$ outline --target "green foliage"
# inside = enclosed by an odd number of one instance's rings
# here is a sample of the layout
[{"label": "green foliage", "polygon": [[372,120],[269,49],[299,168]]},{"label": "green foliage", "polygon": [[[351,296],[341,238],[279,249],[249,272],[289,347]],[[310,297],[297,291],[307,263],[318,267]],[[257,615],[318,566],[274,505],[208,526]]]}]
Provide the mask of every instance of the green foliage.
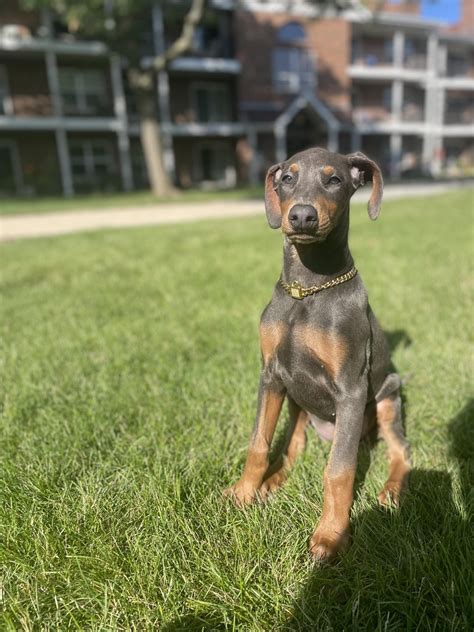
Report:
[{"label": "green foliage", "polygon": [[395,364],[406,381],[404,389],[407,433],[412,445],[415,468],[411,488],[400,511],[381,511],[375,497],[386,476],[385,445],[361,448],[359,477],[352,516],[354,544],[347,556],[331,568],[313,568],[307,554],[308,539],[322,510],[322,473],[330,448],[311,434],[307,452],[292,473],[287,485],[269,504],[240,511],[220,499],[220,491],[240,474],[254,414],[259,366],[257,322],[281,268],[281,234],[268,228],[263,217],[88,234],[11,243],[3,247],[1,300],[3,413],[1,418],[0,541],[2,629],[181,630],[470,630],[474,622],[470,601],[474,567],[470,540],[468,495],[472,488],[472,270],[467,262],[472,245],[472,192],[462,191],[439,197],[386,203],[376,224],[369,221],[362,205],[352,209],[351,246],[374,309],[389,336]]},{"label": "green foliage", "polygon": [[114,0],[110,2],[102,0],[82,0],[78,2],[74,0],[21,0],[22,8],[29,9],[50,8],[66,24],[69,30],[84,39],[96,39],[104,42],[114,51],[119,53],[133,65],[138,65],[142,54],[141,47],[144,43],[140,35],[151,30],[151,0]]}]

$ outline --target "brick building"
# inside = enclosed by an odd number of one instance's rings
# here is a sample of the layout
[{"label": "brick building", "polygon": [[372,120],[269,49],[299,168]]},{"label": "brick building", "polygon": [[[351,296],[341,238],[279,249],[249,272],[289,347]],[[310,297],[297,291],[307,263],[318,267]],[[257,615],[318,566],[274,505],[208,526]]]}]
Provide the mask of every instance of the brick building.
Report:
[{"label": "brick building", "polygon": [[[232,0],[210,0],[204,17],[195,34],[192,51],[174,61],[156,79],[156,108],[162,131],[166,166],[178,186],[229,187],[239,183],[260,181],[267,167],[300,149],[317,144],[344,152],[360,149],[380,162],[385,172],[394,177],[411,174],[460,175],[474,172],[474,58],[472,5],[466,1],[458,24],[447,28],[419,17],[419,2],[387,2],[382,12],[356,12],[316,19],[312,8],[303,1],[293,3],[291,13],[286,2],[247,0],[234,6]],[[125,80],[122,64],[102,43],[79,41],[54,22],[48,13],[20,12],[15,0],[3,0],[0,10],[0,194],[75,193],[94,190],[129,190],[147,185],[135,105]],[[144,57],[158,52],[178,35],[186,2],[155,3],[148,19],[149,31],[140,31]]]}]

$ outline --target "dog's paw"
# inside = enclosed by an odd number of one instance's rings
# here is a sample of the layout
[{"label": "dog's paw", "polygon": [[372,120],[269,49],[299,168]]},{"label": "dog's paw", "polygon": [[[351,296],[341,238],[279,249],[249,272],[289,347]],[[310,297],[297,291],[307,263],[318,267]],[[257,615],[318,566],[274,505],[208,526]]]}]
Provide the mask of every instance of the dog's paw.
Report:
[{"label": "dog's paw", "polygon": [[385,484],[382,490],[378,495],[378,500],[379,504],[383,507],[398,507],[400,503],[400,497],[404,487],[403,483],[399,481],[388,480]]},{"label": "dog's paw", "polygon": [[257,494],[257,490],[252,486],[239,481],[223,491],[223,496],[231,499],[237,507],[242,508],[251,504],[256,500]]},{"label": "dog's paw", "polygon": [[286,474],[283,469],[280,469],[263,482],[259,490],[259,495],[262,500],[266,500],[269,496],[278,490],[285,482],[287,478]]},{"label": "dog's paw", "polygon": [[315,562],[320,563],[327,563],[333,561],[339,556],[347,552],[350,544],[350,537],[348,529],[341,534],[333,532],[328,533],[317,528],[310,541],[310,552]]}]

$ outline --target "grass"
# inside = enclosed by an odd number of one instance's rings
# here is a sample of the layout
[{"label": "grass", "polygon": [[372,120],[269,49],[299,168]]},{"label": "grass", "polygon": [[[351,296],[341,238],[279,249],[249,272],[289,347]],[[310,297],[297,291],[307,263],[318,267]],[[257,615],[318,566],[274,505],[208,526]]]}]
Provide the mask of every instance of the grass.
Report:
[{"label": "grass", "polygon": [[360,205],[352,210],[351,245],[374,309],[390,337],[395,364],[408,381],[405,388],[407,428],[415,465],[411,486],[400,511],[380,511],[375,502],[387,472],[383,445],[361,448],[359,480],[352,515],[353,547],[341,561],[331,567],[312,567],[306,546],[322,508],[322,475],[329,448],[311,434],[308,448],[283,490],[270,503],[241,512],[220,498],[220,491],[239,476],[254,415],[259,364],[257,331],[258,319],[280,270],[281,236],[257,218],[97,233],[11,243],[2,249],[3,390],[0,526],[1,629],[175,630],[469,630],[474,624],[471,597],[474,569],[468,497],[473,485],[472,312],[472,217],[470,192],[461,191],[431,199],[388,202],[377,223],[370,223]]},{"label": "grass", "polygon": [[261,187],[253,187],[249,186],[230,190],[210,191],[197,190],[177,191],[173,194],[165,197],[156,197],[149,191],[141,191],[129,193],[111,193],[84,195],[78,195],[72,198],[57,197],[23,198],[0,198],[0,215],[14,215],[36,213],[46,213],[76,210],[103,209],[101,210],[169,203],[177,204],[210,201],[216,201],[230,199],[234,200],[257,199],[261,198]]}]

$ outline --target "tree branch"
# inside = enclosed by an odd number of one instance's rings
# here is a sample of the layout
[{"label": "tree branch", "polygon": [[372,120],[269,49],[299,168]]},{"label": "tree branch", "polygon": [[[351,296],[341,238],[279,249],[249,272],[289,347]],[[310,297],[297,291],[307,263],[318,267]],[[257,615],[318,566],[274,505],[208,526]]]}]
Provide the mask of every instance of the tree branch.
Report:
[{"label": "tree branch", "polygon": [[190,10],[185,16],[181,33],[179,37],[163,54],[156,56],[153,60],[152,67],[155,72],[159,72],[165,68],[168,63],[191,48],[194,32],[203,15],[206,0],[193,0]]}]

